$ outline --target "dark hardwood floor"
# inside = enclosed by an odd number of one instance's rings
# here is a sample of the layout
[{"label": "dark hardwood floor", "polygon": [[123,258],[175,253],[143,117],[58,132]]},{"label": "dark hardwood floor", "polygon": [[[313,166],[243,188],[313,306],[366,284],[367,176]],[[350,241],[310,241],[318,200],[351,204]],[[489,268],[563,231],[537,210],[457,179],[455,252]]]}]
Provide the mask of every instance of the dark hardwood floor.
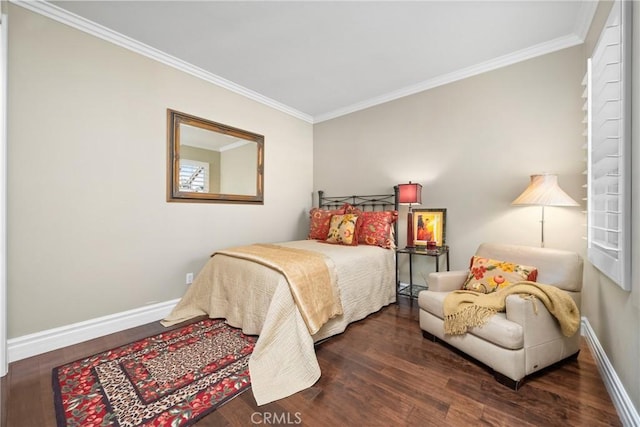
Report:
[{"label": "dark hardwood floor", "polygon": [[[488,369],[445,345],[424,339],[419,328],[417,304],[404,300],[389,306],[361,321],[350,325],[346,332],[317,345],[316,349],[323,376],[314,386],[285,399],[258,407],[250,390],[245,392],[198,422],[198,426],[293,425],[317,426],[338,425],[395,426],[464,426],[473,425],[514,426],[617,426],[621,424],[584,339],[579,357],[529,377],[517,393],[497,383]],[[12,363],[2,385],[3,417],[8,427],[39,427],[56,426],[51,374],[52,368],[74,360],[165,331],[157,322]]]}]

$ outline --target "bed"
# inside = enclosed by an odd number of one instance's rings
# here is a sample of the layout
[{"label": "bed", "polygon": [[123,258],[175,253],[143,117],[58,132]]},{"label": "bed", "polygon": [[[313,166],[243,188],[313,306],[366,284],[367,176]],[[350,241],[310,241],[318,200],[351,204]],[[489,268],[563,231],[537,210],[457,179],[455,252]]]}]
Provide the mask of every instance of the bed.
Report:
[{"label": "bed", "polygon": [[[240,328],[247,334],[259,336],[249,363],[253,394],[259,406],[288,396],[311,386],[319,379],[321,374],[315,353],[314,343],[344,332],[349,324],[362,319],[395,301],[395,241],[397,222],[397,190],[392,194],[366,196],[326,197],[322,191],[318,192],[319,207],[311,210],[309,239],[265,245],[278,251],[310,252],[322,259],[330,280],[330,287],[335,293],[333,310],[318,323],[311,326],[291,281],[292,276],[268,263],[237,255],[234,249],[218,251],[208,261],[170,315],[161,322],[166,326],[204,315],[214,318],[224,318],[232,326]],[[331,244],[316,238],[324,233],[328,220],[345,219],[347,210],[362,219],[376,218],[378,227],[374,234],[360,233],[349,243]],[[375,229],[369,222],[367,230]]]}]

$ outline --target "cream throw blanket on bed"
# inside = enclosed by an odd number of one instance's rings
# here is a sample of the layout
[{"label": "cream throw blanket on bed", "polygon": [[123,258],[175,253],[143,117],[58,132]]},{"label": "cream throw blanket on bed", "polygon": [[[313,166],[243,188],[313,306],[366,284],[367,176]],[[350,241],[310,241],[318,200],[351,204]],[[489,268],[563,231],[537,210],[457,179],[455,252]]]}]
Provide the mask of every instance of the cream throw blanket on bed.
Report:
[{"label": "cream throw blanket on bed", "polygon": [[506,311],[506,296],[517,294],[523,297],[539,299],[551,314],[555,316],[559,322],[563,334],[568,337],[574,335],[579,326],[580,320],[579,310],[574,301],[567,292],[554,286],[541,284],[535,282],[521,281],[492,293],[487,294],[464,290],[453,291],[445,297],[443,306],[445,334],[458,335],[466,333],[468,328],[484,325],[494,313]]},{"label": "cream throw blanket on bed", "polygon": [[216,253],[249,260],[260,263],[276,270],[283,274],[287,280],[294,300],[311,335],[315,334],[328,320],[343,313],[338,286],[332,280],[326,264],[324,255],[315,252],[269,244],[256,244],[248,246],[244,246],[216,251]]}]

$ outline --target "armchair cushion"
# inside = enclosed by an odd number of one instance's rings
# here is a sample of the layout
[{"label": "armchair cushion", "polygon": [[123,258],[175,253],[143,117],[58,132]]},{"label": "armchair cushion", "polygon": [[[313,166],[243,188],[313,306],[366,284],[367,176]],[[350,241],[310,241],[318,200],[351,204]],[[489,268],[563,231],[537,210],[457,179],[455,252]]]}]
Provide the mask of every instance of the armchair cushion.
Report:
[{"label": "armchair cushion", "polygon": [[[513,350],[522,348],[524,344],[523,326],[511,320],[508,320],[505,313],[497,313],[490,318],[482,327],[473,327],[469,329],[469,332],[491,343],[507,349]],[[418,302],[420,307],[441,319],[445,319],[443,310],[445,298],[450,292],[420,292]]]}]

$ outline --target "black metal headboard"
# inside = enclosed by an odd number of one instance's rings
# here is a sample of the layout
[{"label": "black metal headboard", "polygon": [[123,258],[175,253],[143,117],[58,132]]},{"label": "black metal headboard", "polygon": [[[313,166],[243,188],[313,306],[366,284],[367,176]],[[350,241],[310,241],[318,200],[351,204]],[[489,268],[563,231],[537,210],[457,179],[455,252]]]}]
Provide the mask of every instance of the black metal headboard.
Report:
[{"label": "black metal headboard", "polygon": [[[397,211],[399,206],[398,200],[399,186],[393,186],[394,194],[351,196],[325,196],[323,190],[318,190],[318,199],[319,207],[323,209],[337,209],[348,203],[362,210],[374,211],[395,210]],[[396,247],[398,243],[398,224],[396,220],[394,224],[394,234]]]},{"label": "black metal headboard", "polygon": [[318,192],[319,207],[325,209],[336,209],[342,207],[344,203],[348,203],[355,207],[365,210],[398,210],[398,187],[396,186],[393,194],[353,196],[325,196],[324,191],[320,190]]}]

